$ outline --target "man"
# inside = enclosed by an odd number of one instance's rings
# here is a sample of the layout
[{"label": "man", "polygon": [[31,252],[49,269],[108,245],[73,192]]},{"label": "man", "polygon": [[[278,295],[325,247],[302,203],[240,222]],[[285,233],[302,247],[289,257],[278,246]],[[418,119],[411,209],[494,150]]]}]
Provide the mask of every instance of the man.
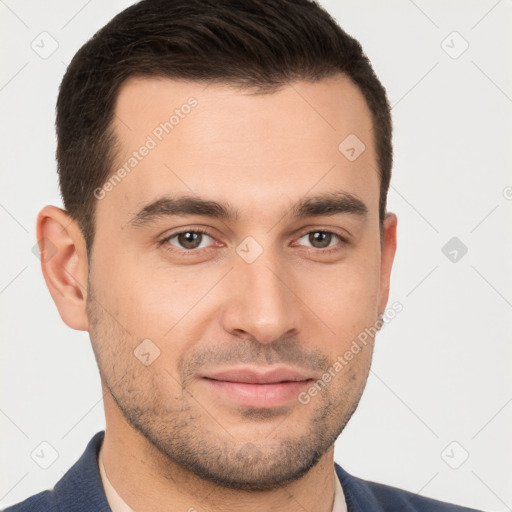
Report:
[{"label": "man", "polygon": [[81,458],[53,489],[33,496],[8,511],[225,511],[229,510],[390,511],[468,510],[353,477],[333,462],[334,443],[358,405],[369,372],[375,336],[386,315],[391,270],[396,247],[396,216],[385,209],[392,163],[390,110],[385,92],[357,42],[342,31],[323,9],[308,0],[145,0],[123,11],[78,51],[63,78],[57,105],[58,169],[65,210],[48,205],[39,214],[36,228],[41,250],[55,253],[41,261],[44,278],[65,324],[75,329],[88,331],[101,376],[107,428],[93,437]]}]

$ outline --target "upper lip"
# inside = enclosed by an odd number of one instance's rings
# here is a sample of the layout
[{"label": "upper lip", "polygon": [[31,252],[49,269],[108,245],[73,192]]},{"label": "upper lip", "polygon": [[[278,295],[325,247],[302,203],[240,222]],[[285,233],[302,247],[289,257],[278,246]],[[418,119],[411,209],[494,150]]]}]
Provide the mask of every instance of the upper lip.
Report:
[{"label": "upper lip", "polygon": [[269,384],[290,381],[304,381],[312,379],[312,376],[300,371],[284,367],[263,370],[259,370],[250,368],[233,368],[221,371],[204,374],[203,378],[222,381],[245,383],[264,384]]}]

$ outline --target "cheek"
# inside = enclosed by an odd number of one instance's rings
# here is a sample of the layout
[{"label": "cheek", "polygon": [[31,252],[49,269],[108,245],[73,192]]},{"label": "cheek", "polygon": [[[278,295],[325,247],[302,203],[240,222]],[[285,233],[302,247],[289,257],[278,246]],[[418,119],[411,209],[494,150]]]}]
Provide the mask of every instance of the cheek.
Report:
[{"label": "cheek", "polygon": [[[348,409],[354,409],[358,402],[363,392],[368,376],[372,357],[373,345],[369,344],[365,345],[361,345],[359,353],[351,350],[347,350],[338,355],[336,361],[343,365],[337,376],[333,379],[334,383],[331,393],[334,398],[333,403],[342,413],[346,413]],[[346,359],[350,356],[350,360]]]},{"label": "cheek", "polygon": [[148,337],[150,333],[160,336],[172,326],[174,319],[187,302],[186,298],[190,291],[190,287],[186,287],[167,273],[158,270],[143,262],[120,252],[115,252],[116,256],[103,262],[100,268],[94,268],[94,274],[99,301],[112,316],[133,335]]},{"label": "cheek", "polygon": [[[175,388],[180,378],[177,363],[182,355],[192,348],[206,333],[216,314],[222,306],[222,301],[215,299],[215,293],[207,293],[224,273],[223,269],[200,274],[192,269],[172,271],[168,268],[155,269],[140,265],[132,267],[133,262],[118,261],[115,272],[107,287],[103,287],[103,303],[117,323],[123,326],[119,330],[119,340],[115,341],[117,354],[111,353],[116,357],[131,360],[128,370],[133,378],[141,376],[141,372],[153,375],[156,380],[165,383],[164,387],[179,393],[179,386]],[[151,358],[156,357],[149,368],[144,368],[134,356],[138,353],[149,353]],[[154,391],[158,386],[153,382],[145,382]]]},{"label": "cheek", "polygon": [[355,256],[349,260],[336,265],[322,267],[318,266],[314,271],[306,272],[302,270],[297,272],[295,279],[297,286],[297,294],[318,317],[327,326],[335,333],[337,339],[347,339],[357,334],[368,325],[374,323],[377,317],[379,300],[379,266],[372,260],[367,257],[359,259]]}]

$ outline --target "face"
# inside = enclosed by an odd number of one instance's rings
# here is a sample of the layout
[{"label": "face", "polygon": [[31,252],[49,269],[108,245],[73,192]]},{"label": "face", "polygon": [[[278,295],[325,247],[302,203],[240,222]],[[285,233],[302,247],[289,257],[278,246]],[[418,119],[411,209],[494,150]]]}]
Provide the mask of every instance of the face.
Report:
[{"label": "face", "polygon": [[[156,79],[131,79],[121,88],[116,107],[115,132],[119,141],[115,176],[97,194],[96,233],[90,262],[87,303],[90,336],[104,386],[112,396],[122,416],[171,462],[226,488],[269,489],[303,476],[330,448],[356,408],[368,375],[373,347],[372,338],[339,370],[332,366],[344,356],[360,333],[376,323],[387,302],[389,275],[394,252],[395,216],[386,218],[381,246],[378,209],[379,183],[370,113],[360,91],[347,79],[340,76],[312,84],[300,82],[263,96],[225,86]],[[340,142],[353,133],[366,146],[358,158]]]}]

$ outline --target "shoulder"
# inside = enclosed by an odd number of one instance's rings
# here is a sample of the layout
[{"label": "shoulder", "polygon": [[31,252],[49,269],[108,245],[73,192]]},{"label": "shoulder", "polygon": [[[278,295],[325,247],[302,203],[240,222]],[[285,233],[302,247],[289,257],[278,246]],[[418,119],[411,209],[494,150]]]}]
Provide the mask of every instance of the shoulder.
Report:
[{"label": "shoulder", "polygon": [[53,489],[43,491],[33,495],[21,502],[4,509],[3,512],[111,512],[103,488],[96,458],[104,436],[104,431],[100,431],[91,439],[82,455],[55,485]]},{"label": "shoulder", "polygon": [[59,512],[59,507],[54,496],[53,491],[47,490],[32,496],[21,502],[2,510],[2,512]]},{"label": "shoulder", "polygon": [[421,496],[410,492],[386,485],[369,481],[354,477],[343,470],[339,465],[335,464],[335,469],[340,480],[349,510],[357,511],[370,510],[377,512],[388,512],[400,510],[402,512],[479,512],[474,509],[467,508],[453,504]]}]

